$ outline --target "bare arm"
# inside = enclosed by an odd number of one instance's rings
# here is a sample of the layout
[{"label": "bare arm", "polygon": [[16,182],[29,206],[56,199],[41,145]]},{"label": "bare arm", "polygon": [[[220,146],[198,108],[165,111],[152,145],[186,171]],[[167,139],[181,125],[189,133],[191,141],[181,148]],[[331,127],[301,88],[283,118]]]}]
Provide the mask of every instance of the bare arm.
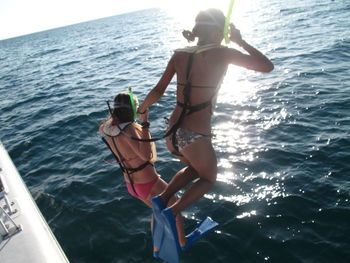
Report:
[{"label": "bare arm", "polygon": [[147,109],[161,98],[169,84],[175,73],[175,69],[174,65],[173,58],[168,62],[168,64],[165,71],[156,86],[148,93],[143,102],[140,106],[138,110],[139,114],[144,112],[148,110]]},{"label": "bare arm", "polygon": [[248,55],[233,49],[230,49],[229,63],[249,69],[261,72],[269,72],[273,70],[274,66],[272,62],[264,55],[258,50],[243,40],[239,30],[235,28],[233,24],[231,24],[231,32],[230,37],[231,41],[236,43],[248,53]]}]

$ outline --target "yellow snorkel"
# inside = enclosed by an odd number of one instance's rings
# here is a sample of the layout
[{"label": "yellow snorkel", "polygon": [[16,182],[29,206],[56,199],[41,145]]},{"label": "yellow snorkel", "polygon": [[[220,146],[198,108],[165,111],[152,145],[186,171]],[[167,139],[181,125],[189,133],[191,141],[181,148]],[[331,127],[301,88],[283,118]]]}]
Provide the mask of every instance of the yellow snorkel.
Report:
[{"label": "yellow snorkel", "polygon": [[230,0],[230,2],[228,12],[225,20],[224,31],[224,35],[225,43],[228,44],[229,44],[230,40],[229,35],[229,27],[231,19],[231,18],[233,7],[235,0]]}]

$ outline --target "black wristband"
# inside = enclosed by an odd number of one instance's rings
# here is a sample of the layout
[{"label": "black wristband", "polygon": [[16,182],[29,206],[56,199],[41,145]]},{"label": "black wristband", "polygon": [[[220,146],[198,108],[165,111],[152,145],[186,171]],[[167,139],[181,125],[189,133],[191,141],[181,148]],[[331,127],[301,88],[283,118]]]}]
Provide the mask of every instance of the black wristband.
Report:
[{"label": "black wristband", "polygon": [[145,114],[146,113],[148,109],[144,110],[146,111],[140,112],[138,109],[137,112],[139,114]]},{"label": "black wristband", "polygon": [[150,123],[146,121],[147,122],[142,122],[141,124],[142,128],[149,128],[150,127]]}]

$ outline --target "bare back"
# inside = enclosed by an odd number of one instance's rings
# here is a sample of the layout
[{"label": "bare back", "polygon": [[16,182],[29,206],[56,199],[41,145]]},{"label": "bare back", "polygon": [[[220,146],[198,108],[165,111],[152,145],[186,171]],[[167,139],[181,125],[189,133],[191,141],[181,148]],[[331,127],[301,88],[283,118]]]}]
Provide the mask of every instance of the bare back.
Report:
[{"label": "bare back", "polygon": [[[191,106],[199,104],[209,100],[215,96],[227,69],[228,64],[224,54],[227,54],[227,49],[217,48],[193,55],[193,62],[189,79],[192,86],[189,100]],[[211,131],[210,125],[212,109],[210,106],[186,116],[181,125],[183,127],[195,132],[209,135]],[[176,72],[178,84],[186,84],[186,78],[189,54],[185,52],[177,52],[174,55],[170,63],[173,63]],[[178,105],[174,110],[170,120],[170,125],[172,125],[177,119],[182,110]],[[177,101],[183,103],[184,101],[183,91],[184,87],[183,85],[177,85]]]},{"label": "bare back", "polygon": [[[144,158],[143,155],[139,149],[138,144],[152,144],[132,140],[127,136],[122,133],[120,135],[113,137],[107,136],[106,140],[114,154],[122,161],[127,168],[133,168],[138,167],[148,160],[148,158]],[[151,181],[158,177],[157,173],[155,169],[152,165],[148,165],[143,169],[132,174],[132,178],[134,183],[146,183]],[[139,130],[132,125],[129,125],[124,132],[128,134],[140,137],[141,133]],[[106,134],[103,130],[103,126],[106,123],[102,123],[99,129],[101,134]],[[127,182],[129,182],[128,174],[124,174],[124,177]],[[118,151],[115,147],[115,144],[118,148]],[[152,151],[151,146],[150,147],[149,151]]]}]

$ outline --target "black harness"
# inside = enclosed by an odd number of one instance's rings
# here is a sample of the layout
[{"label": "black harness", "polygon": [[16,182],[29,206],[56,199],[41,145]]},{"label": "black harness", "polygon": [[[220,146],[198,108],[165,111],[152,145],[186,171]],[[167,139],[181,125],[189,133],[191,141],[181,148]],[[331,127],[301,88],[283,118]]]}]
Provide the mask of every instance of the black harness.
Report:
[{"label": "black harness", "polygon": [[[126,167],[124,162],[122,161],[124,158],[118,148],[115,142],[114,138],[120,135],[113,136],[107,135],[108,136],[112,139],[113,145],[115,148],[118,154],[118,156],[116,155],[107,141],[103,136],[102,139],[104,143],[105,143],[112,153],[119,165],[122,172],[127,174],[129,180],[133,190],[136,195],[138,195],[135,188],[134,189],[134,185],[131,174],[132,175],[134,173],[142,170],[149,165],[154,166],[150,161],[147,161],[139,166],[135,168],[130,168]],[[118,127],[121,131],[123,130],[119,128],[119,125]],[[120,159],[118,157],[119,155]],[[122,133],[125,134],[127,133]]]},{"label": "black harness", "polygon": [[[128,137],[133,140],[144,142],[154,142],[162,139],[171,135],[172,137],[172,144],[176,151],[172,153],[176,155],[182,156],[179,152],[178,146],[175,144],[176,138],[176,133],[180,126],[186,116],[204,109],[212,104],[212,100],[216,94],[214,94],[210,100],[204,102],[193,106],[190,105],[190,96],[191,88],[216,88],[211,86],[196,86],[191,84],[190,80],[190,76],[193,62],[193,58],[195,53],[194,52],[189,54],[187,65],[186,74],[186,84],[178,83],[176,84],[184,87],[183,91],[184,103],[177,101],[177,105],[181,107],[182,111],[178,119],[174,125],[161,137],[157,137],[149,139],[141,139],[130,135],[122,131],[124,135]],[[109,108],[109,103],[108,106]]]},{"label": "black harness", "polygon": [[180,126],[183,120],[186,116],[191,114],[202,110],[212,105],[212,101],[216,94],[216,93],[208,100],[202,103],[195,105],[190,105],[190,98],[191,88],[217,88],[212,86],[200,86],[192,85],[190,81],[190,76],[192,68],[193,61],[193,57],[195,53],[190,53],[188,59],[186,74],[186,84],[181,83],[177,83],[178,86],[184,86],[183,93],[184,99],[184,103],[177,101],[177,105],[183,109],[178,120],[168,132],[171,131],[172,139],[171,141],[176,152],[173,152],[173,154],[179,156],[183,156],[179,152],[178,145],[174,142],[176,142],[176,132]]},{"label": "black harness", "polygon": [[[204,109],[212,104],[212,100],[215,96],[215,93],[214,96],[208,100],[204,102],[193,106],[187,105],[178,101],[177,100],[177,105],[187,110],[188,111],[186,115],[189,115],[195,112],[197,112]],[[216,87],[208,86],[190,86],[190,88],[214,88]],[[176,84],[179,86],[186,86],[186,84],[178,83]]]}]

